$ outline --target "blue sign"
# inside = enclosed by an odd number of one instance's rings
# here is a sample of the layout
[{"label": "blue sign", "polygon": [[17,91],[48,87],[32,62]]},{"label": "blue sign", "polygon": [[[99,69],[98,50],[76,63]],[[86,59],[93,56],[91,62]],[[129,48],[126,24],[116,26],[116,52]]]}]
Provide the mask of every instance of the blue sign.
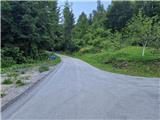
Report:
[{"label": "blue sign", "polygon": [[56,56],[50,56],[50,60],[55,60],[56,58]]}]

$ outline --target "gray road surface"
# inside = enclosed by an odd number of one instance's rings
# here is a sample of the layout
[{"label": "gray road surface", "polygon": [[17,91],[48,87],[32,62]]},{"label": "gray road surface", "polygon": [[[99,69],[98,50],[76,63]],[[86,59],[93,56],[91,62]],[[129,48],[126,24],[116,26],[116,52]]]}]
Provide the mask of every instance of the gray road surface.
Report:
[{"label": "gray road surface", "polygon": [[62,57],[63,62],[57,71],[52,73],[42,82],[29,93],[15,103],[7,109],[2,113],[2,119],[27,119],[25,120],[33,119],[71,119],[75,120],[84,119],[104,119],[108,120],[113,119],[120,119],[124,120],[129,119],[143,120],[141,119],[158,120],[159,118],[159,101],[159,86],[160,78],[146,78],[123,75],[102,71],[80,60],[69,57]]}]

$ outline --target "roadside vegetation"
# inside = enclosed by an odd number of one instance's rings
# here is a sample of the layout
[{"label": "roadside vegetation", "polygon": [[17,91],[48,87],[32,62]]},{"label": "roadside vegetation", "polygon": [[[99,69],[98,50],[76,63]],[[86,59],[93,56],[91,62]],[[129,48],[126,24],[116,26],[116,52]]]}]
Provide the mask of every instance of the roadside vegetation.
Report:
[{"label": "roadside vegetation", "polygon": [[80,15],[77,21],[75,21],[71,3],[66,1],[62,13],[59,8],[57,1],[6,1],[1,1],[1,25],[2,23],[1,34],[2,45],[1,52],[1,61],[2,73],[15,72],[22,68],[21,73],[25,73],[24,68],[39,66],[39,73],[48,70],[49,64],[56,64],[60,62],[59,56],[54,62],[47,59],[56,51],[60,51],[68,53],[82,59],[95,66],[108,71],[133,75],[155,77],[159,77],[160,59],[160,8],[160,1],[112,1],[108,8],[104,8],[103,4],[98,0],[96,9],[92,11],[88,17],[83,11]]},{"label": "roadside vegetation", "polygon": [[39,67],[39,72],[41,72],[48,71],[49,70],[49,66],[45,65]]},{"label": "roadside vegetation", "polygon": [[1,93],[1,98],[5,96],[5,93],[1,92],[0,95]]},{"label": "roadside vegetation", "polygon": [[4,84],[8,84],[8,85],[13,83],[14,82],[10,79],[6,79],[1,83]]},{"label": "roadside vegetation", "polygon": [[[61,62],[61,61],[60,57],[51,52],[47,52],[47,56],[46,59],[41,60],[32,62],[31,63],[17,64],[13,64],[12,66],[8,67],[3,67],[1,73],[2,77],[1,75],[1,88],[2,86],[1,93],[1,97],[7,96],[9,93],[8,94],[7,89],[14,88],[14,92],[12,93],[16,94],[15,89],[21,90],[22,89],[26,89],[22,87],[26,85],[32,84],[37,80],[37,76],[35,80],[33,80],[34,76],[36,76],[43,72],[51,70],[54,66]],[[51,56],[55,56],[56,58],[55,60],[51,60],[49,57]]]},{"label": "roadside vegetation", "polygon": [[96,67],[100,68],[100,69],[112,72],[125,74],[137,76],[154,77],[160,77],[160,52],[154,49],[146,48],[146,54],[143,58],[141,54],[141,53],[143,49],[142,47],[135,47],[131,46],[129,47],[123,48],[119,50],[113,51],[104,51],[97,53],[84,53],[82,54],[81,52],[73,54],[71,55],[73,56],[81,59]]},{"label": "roadside vegetation", "polygon": [[[10,78],[11,76],[15,78],[16,79],[18,73],[23,74],[24,74],[27,69],[27,68],[31,68],[33,67],[46,65],[48,66],[55,65],[59,63],[60,63],[61,60],[59,56],[58,56],[53,53],[49,52],[48,54],[48,51],[46,55],[43,59],[39,60],[33,60],[29,62],[21,64],[13,64],[9,66],[5,67],[2,67],[1,69],[1,73],[7,73],[7,74]],[[50,60],[49,56],[50,57],[51,56],[56,56],[56,59],[54,60]]]},{"label": "roadside vegetation", "polygon": [[[1,38],[2,42],[1,53],[1,72],[3,73],[7,73],[18,72],[20,69],[22,73],[26,72],[23,70],[26,68],[42,65],[40,64],[48,64],[52,65],[56,64],[60,62],[60,58],[58,56],[56,60],[53,61],[48,59],[51,56],[56,56],[54,53],[55,45],[55,41],[60,40],[60,37],[57,36],[61,34],[59,30],[60,27],[59,22],[59,15],[57,6],[57,2],[48,2],[40,1],[36,2],[32,1],[25,1],[21,2],[17,1],[2,1],[1,4],[1,15],[2,13],[1,22],[2,26],[1,31]],[[52,13],[51,15],[49,14]],[[58,50],[58,45],[57,48]]]},{"label": "roadside vegetation", "polygon": [[[73,30],[73,39],[78,47],[79,48],[76,52],[72,53],[68,53],[75,57],[77,57],[101,69],[112,72],[125,74],[138,76],[155,77],[160,77],[160,19],[160,15],[158,11],[160,10],[160,2],[152,1],[113,1],[106,11],[103,5],[99,0],[97,3],[97,9],[90,15],[88,19],[84,12],[80,16]],[[152,10],[150,7],[148,6],[152,6]]]}]

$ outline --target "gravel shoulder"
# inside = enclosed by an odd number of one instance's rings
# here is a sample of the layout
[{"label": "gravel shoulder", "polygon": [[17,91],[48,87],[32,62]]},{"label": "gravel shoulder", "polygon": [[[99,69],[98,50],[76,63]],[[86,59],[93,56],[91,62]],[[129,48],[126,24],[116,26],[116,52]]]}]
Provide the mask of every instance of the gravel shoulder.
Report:
[{"label": "gravel shoulder", "polygon": [[[39,66],[28,68],[26,69],[25,67],[25,71],[23,74],[19,74],[19,76],[18,76],[21,81],[25,84],[21,86],[17,86],[16,84],[7,85],[5,84],[1,84],[1,92],[5,94],[2,98],[1,96],[1,105],[2,111],[8,107],[8,106],[14,102],[22,95],[28,90],[36,84],[45,78],[48,74],[56,69],[57,65],[54,65],[49,67],[49,71],[47,71],[40,73],[38,69],[39,67]],[[2,74],[4,75],[1,75],[1,83],[6,79],[8,78],[6,74]],[[24,70],[24,69],[19,70],[21,71]]]}]

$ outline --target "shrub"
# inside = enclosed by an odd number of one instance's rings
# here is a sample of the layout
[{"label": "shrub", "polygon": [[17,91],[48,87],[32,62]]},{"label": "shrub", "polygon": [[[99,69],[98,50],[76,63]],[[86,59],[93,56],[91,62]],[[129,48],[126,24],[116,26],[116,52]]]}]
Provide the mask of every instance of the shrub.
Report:
[{"label": "shrub", "polygon": [[14,82],[10,79],[6,79],[1,83],[4,84],[8,84],[6,85],[11,84]]},{"label": "shrub", "polygon": [[26,58],[26,63],[34,63],[35,62],[33,58],[29,57]]},{"label": "shrub", "polygon": [[26,61],[26,59],[23,55],[23,51],[22,51],[17,47],[13,47],[15,48],[3,48],[2,51],[2,59],[5,59],[7,57],[12,57],[12,58],[15,62],[19,64],[27,62]]},{"label": "shrub", "polygon": [[1,96],[1,98],[5,96],[6,94],[2,92],[0,92]]},{"label": "shrub", "polygon": [[32,77],[29,75],[28,76],[24,76],[20,78],[23,80],[28,80]]},{"label": "shrub", "polygon": [[19,74],[16,72],[9,72],[8,71],[7,76],[15,80],[17,80],[17,78]]},{"label": "shrub", "polygon": [[1,62],[1,67],[3,68],[7,67],[11,67],[12,65],[16,64],[16,60],[15,62],[12,57],[2,57]]},{"label": "shrub", "polygon": [[16,83],[17,86],[22,86],[26,84],[20,80],[17,80]]},{"label": "shrub", "polygon": [[43,52],[39,54],[39,59],[41,60],[45,60],[49,58],[50,54],[51,53],[45,52]]},{"label": "shrub", "polygon": [[39,71],[40,73],[46,71],[50,70],[49,69],[49,67],[45,65],[39,67]]},{"label": "shrub", "polygon": [[98,51],[97,49],[92,46],[88,46],[88,47],[81,48],[79,51],[79,52],[84,54],[85,53],[94,53]]}]

